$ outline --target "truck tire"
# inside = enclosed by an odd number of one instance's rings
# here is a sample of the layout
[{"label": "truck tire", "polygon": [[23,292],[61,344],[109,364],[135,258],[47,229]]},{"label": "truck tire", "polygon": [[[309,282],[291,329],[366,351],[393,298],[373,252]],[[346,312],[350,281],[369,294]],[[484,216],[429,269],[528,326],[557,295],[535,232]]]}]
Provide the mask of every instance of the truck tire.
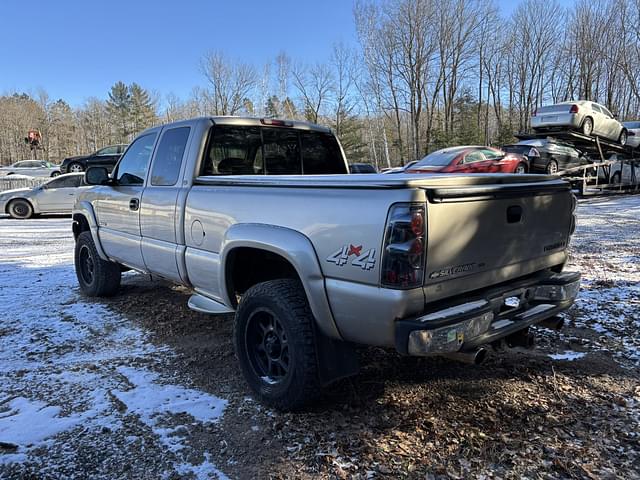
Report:
[{"label": "truck tire", "polygon": [[76,241],[74,258],[75,264],[75,269],[81,291],[88,296],[112,296],[117,292],[120,286],[121,278],[121,272],[119,264],[101,259],[96,248],[90,231],[83,231],[78,237]]},{"label": "truck tire", "polygon": [[236,354],[245,379],[259,400],[272,407],[286,411],[299,409],[316,398],[320,392],[320,383],[318,371],[316,345],[314,334],[314,319],[302,286],[299,281],[290,279],[279,279],[256,284],[244,294],[236,313],[233,334]]}]

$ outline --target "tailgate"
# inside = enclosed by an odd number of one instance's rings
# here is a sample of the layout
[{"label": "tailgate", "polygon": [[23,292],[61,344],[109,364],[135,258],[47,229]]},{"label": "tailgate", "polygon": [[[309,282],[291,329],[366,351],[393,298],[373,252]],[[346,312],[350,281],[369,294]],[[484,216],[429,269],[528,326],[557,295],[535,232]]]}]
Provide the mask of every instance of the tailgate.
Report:
[{"label": "tailgate", "polygon": [[573,220],[574,199],[567,183],[560,181],[542,181],[544,182],[489,185],[455,188],[433,188],[427,190],[428,245],[424,287],[427,301],[429,302],[515,279],[565,262],[567,247]]}]

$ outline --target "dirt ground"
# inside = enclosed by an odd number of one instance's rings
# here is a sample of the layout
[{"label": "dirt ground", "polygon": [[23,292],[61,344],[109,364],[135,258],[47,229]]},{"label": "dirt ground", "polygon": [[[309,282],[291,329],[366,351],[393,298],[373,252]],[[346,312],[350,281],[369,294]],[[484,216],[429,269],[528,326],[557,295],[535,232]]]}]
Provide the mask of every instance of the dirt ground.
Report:
[{"label": "dirt ground", "polygon": [[[227,401],[224,413],[216,422],[196,422],[178,415],[168,420],[184,430],[180,456],[195,465],[209,463],[217,470],[182,469],[171,466],[176,452],[162,444],[115,400],[109,408],[121,410],[122,427],[87,431],[70,430],[55,437],[55,441],[12,461],[0,461],[0,478],[158,478],[207,478],[211,476],[246,478],[640,478],[640,196],[580,202],[579,227],[572,244],[572,268],[581,269],[584,279],[579,301],[565,316],[567,325],[560,332],[537,328],[537,349],[494,353],[482,366],[471,366],[437,358],[407,358],[379,348],[361,349],[361,373],[328,389],[321,400],[304,412],[285,414],[269,410],[252,400],[235,360],[231,340],[232,317],[203,315],[187,309],[188,293],[183,289],[136,274],[125,276],[121,293],[113,299],[94,301],[143,333],[155,350],[126,364],[143,365],[192,389]],[[14,398],[24,386],[9,373],[8,389]],[[64,467],[60,451],[66,449],[73,460]],[[4,453],[13,453],[10,438]],[[0,433],[3,402],[0,397]]]}]

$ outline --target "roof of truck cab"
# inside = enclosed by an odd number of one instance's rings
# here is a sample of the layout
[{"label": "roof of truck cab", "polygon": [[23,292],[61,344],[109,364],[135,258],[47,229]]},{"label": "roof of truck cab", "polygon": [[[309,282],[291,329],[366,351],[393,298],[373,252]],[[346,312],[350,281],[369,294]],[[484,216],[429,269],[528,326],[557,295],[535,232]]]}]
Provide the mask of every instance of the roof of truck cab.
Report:
[{"label": "roof of truck cab", "polygon": [[327,127],[308,122],[286,119],[266,118],[243,116],[214,116],[209,118],[217,125],[228,125],[251,126],[265,126],[269,127],[272,125],[264,124],[263,121],[276,120],[281,120],[289,125],[283,126],[275,126],[275,128],[293,128],[307,130],[323,131],[329,133],[331,130]]},{"label": "roof of truck cab", "polygon": [[310,131],[317,131],[325,133],[331,133],[331,129],[327,127],[320,125],[302,121],[281,119],[253,117],[245,116],[210,116],[206,117],[198,117],[171,122],[151,127],[139,133],[137,137],[154,132],[158,132],[165,127],[171,127],[190,126],[200,122],[211,122],[217,125],[257,126],[268,127],[272,127],[271,125],[261,123],[264,120],[282,120],[288,124],[285,126],[272,126],[275,128],[291,128]]}]

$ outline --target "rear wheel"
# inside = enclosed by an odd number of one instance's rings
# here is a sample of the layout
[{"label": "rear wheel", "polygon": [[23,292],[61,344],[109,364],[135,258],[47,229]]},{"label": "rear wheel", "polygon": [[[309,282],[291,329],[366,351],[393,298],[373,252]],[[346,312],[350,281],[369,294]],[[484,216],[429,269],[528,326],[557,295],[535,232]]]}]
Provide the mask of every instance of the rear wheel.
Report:
[{"label": "rear wheel", "polygon": [[117,292],[120,286],[121,276],[120,264],[100,259],[90,231],[84,231],[77,237],[75,248],[75,269],[79,284],[83,293],[89,296],[112,296]]},{"label": "rear wheel", "polygon": [[84,171],[84,167],[80,163],[74,162],[75,163],[71,163],[68,168],[68,172],[73,173],[79,173]]},{"label": "rear wheel", "polygon": [[625,146],[627,142],[628,136],[627,131],[623,129],[620,135],[619,140],[620,145]]},{"label": "rear wheel", "polygon": [[282,410],[293,410],[298,409],[319,396],[320,388],[313,324],[314,319],[300,281],[289,279],[281,279],[260,283],[250,288],[243,296],[237,311],[234,324],[234,341],[236,353],[245,379],[257,397],[266,404]]},{"label": "rear wheel", "polygon": [[56,177],[60,175],[61,173],[57,171],[53,172],[52,171],[51,177],[55,178]]},{"label": "rear wheel", "polygon": [[26,200],[21,199],[17,199],[10,202],[8,206],[8,212],[11,217],[17,219],[26,219],[30,218],[33,214],[33,208],[31,204]]},{"label": "rear wheel", "polygon": [[589,117],[587,117],[584,121],[582,125],[582,133],[587,136],[591,136],[593,132],[593,120]]},{"label": "rear wheel", "polygon": [[546,173],[549,174],[557,174],[558,170],[558,165],[557,161],[553,160],[550,160],[547,165],[546,168]]},{"label": "rear wheel", "polygon": [[523,163],[519,163],[516,168],[514,172],[516,174],[522,174],[527,173],[527,169],[525,164]]}]

